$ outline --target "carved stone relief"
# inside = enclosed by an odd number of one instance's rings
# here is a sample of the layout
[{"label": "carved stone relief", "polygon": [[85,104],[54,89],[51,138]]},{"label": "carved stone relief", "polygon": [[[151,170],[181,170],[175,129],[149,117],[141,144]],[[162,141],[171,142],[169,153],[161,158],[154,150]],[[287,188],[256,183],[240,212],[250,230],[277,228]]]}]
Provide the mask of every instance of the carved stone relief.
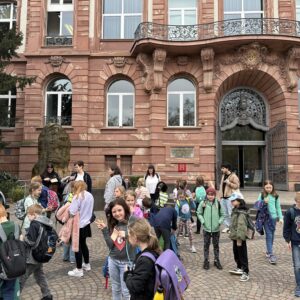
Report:
[{"label": "carved stone relief", "polygon": [[46,64],[51,64],[52,67],[59,67],[64,63],[68,63],[65,60],[65,58],[61,56],[50,56],[47,61]]},{"label": "carved stone relief", "polygon": [[214,50],[211,48],[206,48],[201,50],[201,57],[203,68],[203,86],[206,92],[210,91],[212,88],[213,81],[214,61]]},{"label": "carved stone relief", "polygon": [[116,67],[114,68],[122,68],[127,64],[131,65],[132,63],[128,58],[124,57],[114,57],[110,59],[109,58],[108,64],[112,64]]}]

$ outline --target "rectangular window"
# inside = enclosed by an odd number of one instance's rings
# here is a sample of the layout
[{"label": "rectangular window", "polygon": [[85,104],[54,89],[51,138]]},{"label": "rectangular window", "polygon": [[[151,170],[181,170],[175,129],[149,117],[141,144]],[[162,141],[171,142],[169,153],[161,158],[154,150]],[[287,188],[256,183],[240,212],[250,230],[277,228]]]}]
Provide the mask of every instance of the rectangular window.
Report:
[{"label": "rectangular window", "polygon": [[15,5],[12,3],[2,3],[4,4],[0,4],[0,28],[5,31],[11,29],[16,26],[16,5]]},{"label": "rectangular window", "polygon": [[105,155],[105,167],[106,171],[111,165],[117,165],[117,156],[115,155]]},{"label": "rectangular window", "polygon": [[103,0],[103,39],[133,39],[135,30],[142,21],[143,0]]},{"label": "rectangular window", "polygon": [[300,0],[297,0],[296,3],[296,20],[299,21],[300,21]]},{"label": "rectangular window", "polygon": [[14,90],[12,91],[7,92],[9,93],[1,93],[0,96],[0,127],[15,127],[16,107],[16,91]]},{"label": "rectangular window", "polygon": [[46,45],[62,46],[67,45],[72,45],[73,27],[73,0],[48,0],[47,30]]},{"label": "rectangular window", "polygon": [[123,176],[130,175],[132,174],[132,156],[130,155],[121,155],[121,159],[120,166],[122,173]]}]

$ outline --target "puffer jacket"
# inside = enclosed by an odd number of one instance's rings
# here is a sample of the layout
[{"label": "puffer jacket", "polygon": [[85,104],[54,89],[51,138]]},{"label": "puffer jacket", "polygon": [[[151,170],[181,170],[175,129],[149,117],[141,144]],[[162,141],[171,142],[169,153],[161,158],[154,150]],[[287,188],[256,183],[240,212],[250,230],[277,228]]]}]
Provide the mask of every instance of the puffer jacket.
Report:
[{"label": "puffer jacket", "polygon": [[230,230],[229,238],[233,240],[240,240],[245,241],[247,238],[247,216],[248,214],[247,209],[244,209],[234,208],[232,212],[231,219],[231,224],[229,228]]}]

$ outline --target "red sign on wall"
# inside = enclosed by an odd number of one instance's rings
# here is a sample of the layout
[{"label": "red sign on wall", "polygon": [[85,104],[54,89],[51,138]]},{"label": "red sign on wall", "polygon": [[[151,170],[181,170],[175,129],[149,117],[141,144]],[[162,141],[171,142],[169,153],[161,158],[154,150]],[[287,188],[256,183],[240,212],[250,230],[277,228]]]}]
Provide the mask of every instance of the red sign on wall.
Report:
[{"label": "red sign on wall", "polygon": [[186,172],[186,163],[178,163],[178,172]]}]

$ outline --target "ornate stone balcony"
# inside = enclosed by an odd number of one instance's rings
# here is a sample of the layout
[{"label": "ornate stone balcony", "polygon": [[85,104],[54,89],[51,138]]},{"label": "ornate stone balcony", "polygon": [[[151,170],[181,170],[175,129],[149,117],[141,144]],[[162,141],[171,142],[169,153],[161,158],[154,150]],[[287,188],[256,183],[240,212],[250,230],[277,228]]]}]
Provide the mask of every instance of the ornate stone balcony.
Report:
[{"label": "ornate stone balcony", "polygon": [[284,19],[250,18],[244,19],[235,19],[205,24],[195,25],[169,25],[157,24],[149,22],[140,23],[135,33],[135,40],[137,41],[143,39],[153,39],[167,41],[194,41],[205,40],[223,37],[247,35],[280,35],[296,37],[300,37],[300,22]]},{"label": "ornate stone balcony", "polygon": [[46,36],[45,39],[45,46],[51,47],[55,47],[60,46],[58,47],[64,46],[72,46],[72,36]]}]

